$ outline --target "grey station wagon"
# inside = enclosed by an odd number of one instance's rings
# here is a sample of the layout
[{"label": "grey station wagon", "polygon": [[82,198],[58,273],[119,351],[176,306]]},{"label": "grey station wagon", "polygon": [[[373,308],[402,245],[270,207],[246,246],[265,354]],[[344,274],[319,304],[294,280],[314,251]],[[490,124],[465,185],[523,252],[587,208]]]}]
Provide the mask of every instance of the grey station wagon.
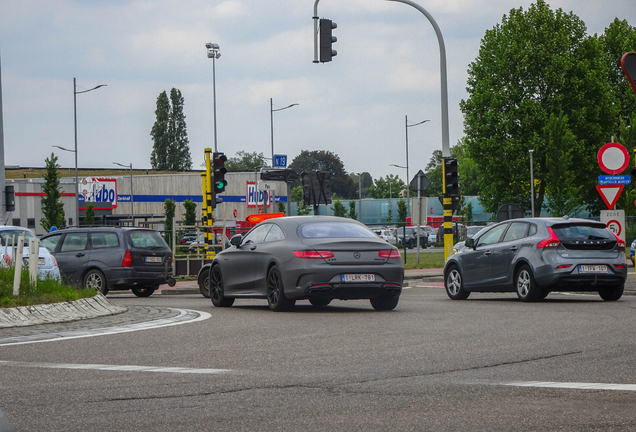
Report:
[{"label": "grey station wagon", "polygon": [[172,276],[172,252],[161,236],[154,230],[138,228],[108,227],[88,227],[86,228],[71,228],[52,232],[42,237],[41,242],[55,257],[63,277],[67,282],[84,287],[91,287],[105,294],[111,290],[131,290],[138,297],[148,297],[162,284],[175,282]]},{"label": "grey station wagon", "polygon": [[447,259],[444,269],[445,286],[448,297],[457,300],[465,299],[473,292],[516,292],[521,301],[535,301],[543,299],[552,291],[597,291],[603,300],[616,301],[622,296],[627,273],[625,250],[625,242],[619,238],[602,223],[583,219],[562,218],[528,218],[505,221],[483,230],[465,242],[465,248]]}]

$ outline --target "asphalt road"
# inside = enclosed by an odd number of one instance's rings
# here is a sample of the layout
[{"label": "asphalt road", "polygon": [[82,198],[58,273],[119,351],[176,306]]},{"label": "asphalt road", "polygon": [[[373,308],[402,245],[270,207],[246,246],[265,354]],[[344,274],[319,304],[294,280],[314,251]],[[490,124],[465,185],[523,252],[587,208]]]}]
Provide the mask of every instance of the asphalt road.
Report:
[{"label": "asphalt road", "polygon": [[154,295],[144,300],[126,295],[109,295],[111,302],[131,307],[129,312],[117,317],[95,319],[83,326],[90,330],[113,325],[117,320],[137,323],[163,316],[160,311],[193,310],[209,314],[209,318],[189,323],[130,332],[0,347],[0,406],[18,431],[337,431],[473,431],[636,430],[636,401],[635,296],[626,296],[617,303],[602,302],[597,295],[551,294],[543,303],[521,304],[514,294],[475,294],[465,301],[450,301],[441,288],[412,288],[405,291],[395,312],[375,312],[366,301],[335,302],[329,308],[317,309],[301,302],[291,313],[270,313],[264,301],[244,300],[227,309],[213,308],[209,300],[197,295],[175,296]]}]

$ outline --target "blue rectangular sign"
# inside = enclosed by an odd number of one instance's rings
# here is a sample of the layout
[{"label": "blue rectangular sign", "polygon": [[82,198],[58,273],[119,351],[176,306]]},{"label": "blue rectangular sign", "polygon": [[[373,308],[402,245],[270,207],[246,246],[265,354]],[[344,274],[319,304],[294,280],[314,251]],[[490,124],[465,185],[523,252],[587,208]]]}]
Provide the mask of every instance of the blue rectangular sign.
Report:
[{"label": "blue rectangular sign", "polygon": [[273,167],[276,168],[286,168],[287,164],[287,155],[275,154],[274,153]]},{"label": "blue rectangular sign", "polygon": [[631,184],[631,179],[630,175],[602,175],[598,177],[599,185],[604,185],[625,184]]}]

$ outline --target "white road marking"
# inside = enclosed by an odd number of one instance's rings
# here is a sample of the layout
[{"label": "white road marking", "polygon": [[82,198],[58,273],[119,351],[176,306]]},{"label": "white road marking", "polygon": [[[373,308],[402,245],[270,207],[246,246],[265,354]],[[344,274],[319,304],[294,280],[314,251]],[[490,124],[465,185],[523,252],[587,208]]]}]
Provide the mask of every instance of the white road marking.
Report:
[{"label": "white road marking", "polygon": [[80,338],[116,334],[142,330],[146,330],[195,322],[204,320],[211,317],[210,313],[205,312],[174,308],[169,308],[179,312],[179,315],[174,317],[138,323],[95,329],[82,330],[43,334],[28,336],[22,336],[2,339],[0,346],[18,345],[43,342],[59,341]]},{"label": "white road marking", "polygon": [[565,382],[553,382],[531,381],[520,381],[522,382],[501,383],[501,385],[510,386],[525,387],[551,388],[589,390],[608,390],[631,391],[636,391],[636,384],[619,384],[597,383],[587,383]]},{"label": "white road marking", "polygon": [[86,364],[63,364],[49,363],[5,361],[0,361],[0,366],[26,367],[33,368],[65,369],[88,370],[97,370],[127,372],[155,372],[170,373],[193,374],[219,374],[231,372],[231,370],[223,369],[200,369],[180,367],[164,367],[144,366],[122,365]]}]

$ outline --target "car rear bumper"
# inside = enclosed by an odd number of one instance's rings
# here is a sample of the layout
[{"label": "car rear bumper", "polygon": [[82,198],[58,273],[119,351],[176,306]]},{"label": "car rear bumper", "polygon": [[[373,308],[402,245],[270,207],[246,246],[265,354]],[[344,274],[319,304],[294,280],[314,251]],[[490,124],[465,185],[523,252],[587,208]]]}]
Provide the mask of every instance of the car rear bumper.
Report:
[{"label": "car rear bumper", "polygon": [[627,276],[627,268],[618,268],[612,265],[608,265],[608,273],[578,273],[578,266],[560,273],[556,273],[552,272],[544,275],[539,274],[535,275],[535,279],[538,285],[545,289],[554,290],[583,291],[596,291],[601,287],[616,286],[624,284]]},{"label": "car rear bumper", "polygon": [[168,268],[167,271],[163,270],[151,271],[139,271],[134,268],[123,267],[121,268],[111,269],[106,276],[108,283],[109,289],[127,289],[132,286],[153,286],[167,283],[169,278],[173,276],[172,268]]}]

